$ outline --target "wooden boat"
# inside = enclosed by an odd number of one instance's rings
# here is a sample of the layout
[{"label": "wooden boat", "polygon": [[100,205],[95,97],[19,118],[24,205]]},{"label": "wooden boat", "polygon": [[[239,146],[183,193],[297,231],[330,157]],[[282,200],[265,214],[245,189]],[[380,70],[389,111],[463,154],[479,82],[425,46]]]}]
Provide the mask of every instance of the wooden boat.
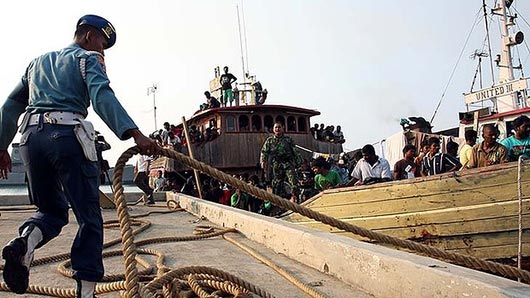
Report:
[{"label": "wooden boat", "polygon": [[[518,162],[483,168],[459,171],[460,172],[378,184],[328,190],[303,203],[308,207],[333,217],[386,234],[404,239],[411,239],[451,251],[469,254],[480,258],[495,259],[511,258],[518,255],[519,232],[519,199],[522,205],[522,256],[530,256],[530,201],[530,166],[528,162],[523,165],[520,180],[518,176]],[[460,123],[458,128],[450,130],[462,138],[466,130],[473,129],[481,133],[483,125],[490,123],[498,127],[501,139],[509,136],[512,132],[514,119],[521,115],[530,115],[530,98],[528,94],[527,78],[514,79],[510,48],[522,42],[522,33],[508,34],[513,22],[507,22],[508,17],[504,1],[500,1],[493,12],[501,17],[503,31],[502,54],[498,56],[499,80],[494,86],[465,94],[464,99],[468,111],[460,113]],[[404,131],[394,138],[400,146],[392,150],[400,155],[384,156],[392,163],[402,158],[400,151],[407,142],[417,145],[428,135],[404,126]],[[295,214],[284,216],[286,220],[339,234],[342,232]],[[520,186],[523,196],[517,193]],[[389,148],[393,144],[384,144]],[[472,108],[479,105],[478,110]]]},{"label": "wooden boat", "polygon": [[[328,190],[303,203],[306,207],[350,223],[403,239],[410,239],[451,251],[472,255],[480,258],[495,259],[517,256],[518,238],[518,166],[516,162],[484,168],[474,169],[448,174],[362,186]],[[530,221],[530,164],[525,163],[522,170],[521,184],[522,188],[523,218],[524,223]],[[283,218],[289,221],[338,234],[355,237],[351,235],[296,214],[290,214]],[[530,228],[526,223],[522,240],[524,253],[529,256],[530,248]]]},{"label": "wooden boat", "polygon": [[[194,114],[191,118],[186,120],[187,126],[191,130],[192,126],[204,136],[207,130],[215,131],[214,136],[191,144],[194,158],[226,172],[234,174],[239,173],[259,174],[259,160],[261,148],[266,138],[272,134],[272,128],[275,122],[281,122],[285,129],[285,134],[290,136],[299,148],[305,148],[299,152],[306,158],[311,159],[313,151],[329,154],[338,154],[343,151],[342,144],[318,140],[312,135],[310,118],[321,114],[318,111],[304,108],[282,105],[257,104],[251,100],[248,104],[241,104],[231,107],[223,107],[208,109]],[[150,167],[151,172],[161,169],[167,172],[178,172],[188,169],[173,160],[166,157],[162,157],[155,160]],[[187,146],[182,146],[181,153],[188,154]],[[182,123],[176,126],[183,130]],[[211,89],[216,90],[214,84]],[[211,81],[217,82],[218,78]]]}]

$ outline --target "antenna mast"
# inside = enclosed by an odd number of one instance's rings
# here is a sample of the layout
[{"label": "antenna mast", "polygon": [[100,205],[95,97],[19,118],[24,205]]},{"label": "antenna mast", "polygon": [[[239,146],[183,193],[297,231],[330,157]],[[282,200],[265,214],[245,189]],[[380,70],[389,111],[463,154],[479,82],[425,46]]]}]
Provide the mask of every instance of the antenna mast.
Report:
[{"label": "antenna mast", "polygon": [[243,25],[243,31],[245,50],[245,56],[246,68],[247,72],[251,72],[249,71],[248,56],[248,46],[246,30],[246,26],[245,15],[244,11],[243,0],[241,0],[241,4],[242,8],[241,9]]},{"label": "antenna mast", "polygon": [[495,79],[493,63],[492,56],[491,44],[490,40],[489,29],[488,21],[487,17],[488,17],[486,9],[486,0],[483,0],[483,6],[484,18],[486,33],[487,38],[488,50],[490,65],[491,77],[492,81],[492,85],[496,84],[495,83]]},{"label": "antenna mast", "polygon": [[239,7],[237,4],[236,7],[238,20],[238,24],[239,34],[240,44],[241,58],[242,62],[243,78],[243,82],[245,85],[246,81],[245,61],[244,59],[243,48],[242,40],[241,27],[239,11]]},{"label": "antenna mast", "polygon": [[157,129],[157,125],[156,108],[157,110],[156,103],[156,95],[155,95],[158,90],[158,85],[155,83],[153,83],[152,86],[147,88],[147,95],[153,94],[153,104],[154,120],[154,124],[155,130],[159,130]]},{"label": "antenna mast", "polygon": [[[514,20],[516,16],[508,16],[507,11],[507,5],[511,4],[511,1],[504,0],[500,0],[497,7],[492,10],[494,14],[500,16],[501,20],[502,40],[502,44],[500,58],[498,63],[499,73],[499,83],[506,83],[514,81],[513,64],[512,60],[511,47],[512,47],[523,42],[524,36],[522,32],[518,32],[513,35],[510,35],[510,27],[514,25],[513,19]],[[517,92],[511,92],[507,94],[497,97],[497,108],[498,112],[503,112],[519,108],[526,107],[526,100],[519,100]]]}]

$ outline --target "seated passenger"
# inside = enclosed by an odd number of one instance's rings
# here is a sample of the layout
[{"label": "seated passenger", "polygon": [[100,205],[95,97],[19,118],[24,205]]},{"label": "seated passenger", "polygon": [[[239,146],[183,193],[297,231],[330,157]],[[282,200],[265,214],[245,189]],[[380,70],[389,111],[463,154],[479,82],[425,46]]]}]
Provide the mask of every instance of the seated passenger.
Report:
[{"label": "seated passenger", "polygon": [[181,139],[172,132],[174,131],[170,131],[168,134],[168,147],[174,150],[179,151],[180,151],[181,147]]},{"label": "seated passenger", "polygon": [[459,156],[460,163],[461,163],[463,168],[467,168],[471,154],[472,147],[476,144],[477,136],[477,132],[474,130],[466,130],[465,133],[465,144],[462,145],[460,149]]},{"label": "seated passenger", "polygon": [[393,176],[393,180],[400,180],[412,178],[419,177],[421,176],[420,171],[420,166],[415,163],[414,160],[416,156],[416,146],[409,144],[404,146],[403,150],[402,150],[404,158],[395,163],[394,167]]},{"label": "seated passenger", "polygon": [[205,91],[204,94],[207,100],[206,105],[206,109],[217,108],[221,107],[220,106],[220,103],[215,97],[211,96],[210,92],[209,91]]},{"label": "seated passenger", "polygon": [[334,127],[332,126],[328,126],[324,129],[323,134],[323,139],[328,142],[333,142],[334,140],[334,133],[333,135]]},{"label": "seated passenger", "polygon": [[419,167],[421,170],[423,159],[429,150],[429,145],[428,140],[423,140],[421,143],[420,149],[418,154],[415,158],[414,161]]},{"label": "seated passenger", "polygon": [[343,131],[342,133],[341,127],[342,126],[338,125],[337,126],[334,132],[333,131],[334,139],[335,143],[344,143],[345,141]]},{"label": "seated passenger", "polygon": [[314,181],[314,188],[319,191],[322,191],[333,187],[344,182],[341,177],[338,173],[330,169],[330,165],[323,157],[319,157],[313,161],[311,165],[312,169],[315,174]]},{"label": "seated passenger", "polygon": [[473,168],[484,167],[492,165],[497,164],[508,162],[508,151],[506,147],[501,144],[497,142],[497,140],[499,133],[496,127],[492,124],[485,124],[482,131],[482,136],[484,140],[480,143],[473,146],[470,156],[468,164],[468,168]]},{"label": "seated passenger", "polygon": [[352,178],[346,183],[338,185],[340,187],[350,186],[362,184],[371,184],[380,182],[391,181],[391,174],[390,165],[387,160],[376,155],[374,147],[369,144],[364,146],[361,150],[363,158],[357,162],[354,169],[351,174]]},{"label": "seated passenger", "polygon": [[189,130],[189,134],[191,142],[192,143],[201,142],[203,141],[203,137],[201,133],[197,128],[195,125],[192,125]]},{"label": "seated passenger", "polygon": [[505,146],[508,150],[508,155],[509,161],[517,161],[520,155],[524,157],[522,158],[529,159],[530,157],[530,118],[525,115],[521,115],[514,120],[513,123],[515,134],[507,138],[503,139],[500,143]]},{"label": "seated passenger", "polygon": [[458,143],[457,143],[453,141],[449,141],[446,145],[446,150],[447,154],[448,154],[458,159],[458,147],[459,147]]},{"label": "seated passenger", "polygon": [[449,154],[440,153],[440,139],[436,137],[431,137],[428,142],[429,146],[429,150],[423,159],[422,166],[422,176],[429,176],[449,172],[456,171],[460,169],[461,165],[458,159]]}]

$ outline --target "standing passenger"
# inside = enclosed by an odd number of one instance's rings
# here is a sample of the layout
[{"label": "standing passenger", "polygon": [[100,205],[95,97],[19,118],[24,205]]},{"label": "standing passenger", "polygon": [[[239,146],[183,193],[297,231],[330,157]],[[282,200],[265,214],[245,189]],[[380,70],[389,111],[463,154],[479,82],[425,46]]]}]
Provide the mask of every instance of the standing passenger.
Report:
[{"label": "standing passenger", "polygon": [[138,156],[135,168],[135,175],[133,181],[137,187],[141,189],[145,193],[144,200],[144,204],[150,205],[155,203],[153,196],[153,188],[150,187],[149,182],[149,168],[151,157],[139,154]]},{"label": "standing passenger", "polygon": [[97,155],[95,148],[95,133],[91,123],[84,120],[88,113],[88,107],[92,104],[94,110],[116,135],[123,140],[133,138],[143,154],[154,153],[157,149],[156,143],[142,134],[115,96],[105,70],[104,51],[113,46],[116,40],[116,32],[111,23],[99,16],[85,14],[77,23],[73,43],[62,50],[47,53],[31,61],[20,81],[0,109],[0,178],[7,178],[7,172],[11,170],[11,161],[7,149],[16,133],[17,120],[22,113],[26,112],[20,128],[22,135],[20,143],[21,156],[25,166],[29,187],[29,196],[38,209],[35,214],[19,227],[19,236],[5,246],[1,254],[5,261],[3,277],[10,290],[18,294],[27,292],[30,266],[35,250],[59,235],[60,231],[68,222],[68,213],[70,205],[79,225],[71,250],[73,276],[77,283],[77,297],[93,297],[96,282],[103,278],[104,270],[102,256],[103,233],[102,218],[99,204]]},{"label": "standing passenger", "polygon": [[232,103],[234,99],[234,96],[232,90],[232,83],[236,81],[237,79],[234,75],[228,72],[228,68],[226,65],[223,69],[225,73],[221,75],[219,81],[221,85],[221,90],[222,96],[221,100],[223,107],[227,107],[227,102],[230,101],[230,106],[232,106]]},{"label": "standing passenger", "polygon": [[268,173],[267,177],[272,186],[273,193],[279,196],[295,202],[298,194],[298,182],[295,171],[301,163],[301,155],[296,151],[294,141],[288,136],[284,135],[283,125],[279,122],[276,122],[273,127],[274,135],[268,137],[264,143],[261,150],[260,163],[263,170]]}]

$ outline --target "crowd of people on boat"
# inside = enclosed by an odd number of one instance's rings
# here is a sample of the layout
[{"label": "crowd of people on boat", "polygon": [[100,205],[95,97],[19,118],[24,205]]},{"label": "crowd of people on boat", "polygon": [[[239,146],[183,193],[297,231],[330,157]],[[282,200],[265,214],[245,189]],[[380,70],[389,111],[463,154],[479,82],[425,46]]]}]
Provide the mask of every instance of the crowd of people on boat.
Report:
[{"label": "crowd of people on boat", "polygon": [[354,166],[348,171],[348,162],[341,155],[338,162],[332,158],[317,157],[309,161],[301,159],[291,138],[283,134],[283,128],[280,122],[274,124],[274,134],[265,141],[261,151],[261,166],[265,172],[271,187],[272,192],[291,201],[300,203],[319,192],[328,189],[359,185],[364,185],[397,180],[429,176],[456,171],[489,166],[518,160],[519,157],[530,158],[530,118],[524,115],[513,120],[513,135],[498,142],[499,133],[498,128],[492,124],[487,124],[482,127],[482,141],[477,143],[478,133],[472,129],[465,132],[466,143],[461,146],[450,140],[442,151],[440,138],[433,136],[424,141],[419,149],[411,144],[405,145],[402,151],[404,156],[391,168],[390,163],[384,158],[377,155],[372,144],[365,145],[357,156],[353,158]]},{"label": "crowd of people on boat", "polygon": [[[303,159],[298,151],[294,142],[289,136],[285,135],[282,123],[274,123],[273,134],[267,138],[262,147],[260,159],[261,176],[244,174],[235,177],[263,189],[269,188],[272,193],[296,203],[300,203],[327,189],[369,184],[427,176],[499,164],[517,160],[521,156],[530,159],[530,118],[523,115],[513,121],[514,134],[498,142],[499,130],[492,124],[483,125],[481,133],[482,141],[477,143],[478,133],[472,129],[465,132],[465,143],[460,146],[454,141],[447,142],[443,151],[441,139],[434,136],[424,141],[419,148],[411,144],[405,145],[402,151],[404,157],[392,166],[386,159],[377,155],[374,146],[370,144],[365,145],[353,156],[342,154],[336,156],[317,154],[310,159]],[[164,178],[160,172],[153,186],[155,190],[180,192],[196,196],[200,195],[206,200],[266,215],[277,215],[283,212],[280,208],[260,200],[211,178],[203,179],[199,189],[191,175],[181,182]]]},{"label": "crowd of people on boat", "polygon": [[[199,106],[199,110],[196,113],[214,108],[238,106],[241,104],[254,104],[259,105],[264,103],[267,97],[268,93],[267,89],[264,89],[259,81],[256,81],[255,77],[247,73],[244,76],[250,81],[241,84],[250,87],[250,90],[239,90],[238,86],[237,79],[229,70],[228,65],[223,68],[224,73],[220,75],[220,71],[216,67],[215,77],[220,87],[214,91],[220,90],[220,94],[219,99],[215,98],[209,91],[205,91],[204,94],[207,100]],[[250,91],[251,100],[247,103],[246,92]]]},{"label": "crowd of people on boat", "polygon": [[[177,126],[168,122],[164,122],[163,128],[154,132],[149,135],[149,137],[155,140],[158,145],[164,148],[170,148],[179,152],[181,151],[181,148],[187,144],[187,139],[182,127]],[[202,133],[195,124],[189,127],[188,133],[191,144],[210,141],[216,138],[219,134],[218,129],[213,121]]]},{"label": "crowd of people on boat", "polygon": [[513,120],[513,135],[498,141],[499,131],[494,124],[485,124],[481,130],[482,141],[477,143],[478,133],[474,130],[466,130],[465,135],[465,143],[460,146],[454,141],[448,141],[443,154],[439,137],[431,137],[423,142],[418,152],[416,146],[409,144],[405,145],[402,151],[404,157],[391,168],[389,162],[385,159],[376,155],[373,146],[368,144],[361,149],[362,155],[351,172],[349,180],[343,183],[337,182],[336,175],[330,175],[329,179],[331,188],[357,185],[435,175],[454,171],[485,167],[515,161],[522,157],[526,159],[530,159],[530,118],[524,115]]},{"label": "crowd of people on boat", "polygon": [[310,132],[315,139],[320,141],[324,141],[333,143],[337,143],[341,144],[345,142],[344,135],[340,125],[335,126],[331,125],[326,126],[322,122],[321,124],[315,123],[313,127],[310,128]]}]

